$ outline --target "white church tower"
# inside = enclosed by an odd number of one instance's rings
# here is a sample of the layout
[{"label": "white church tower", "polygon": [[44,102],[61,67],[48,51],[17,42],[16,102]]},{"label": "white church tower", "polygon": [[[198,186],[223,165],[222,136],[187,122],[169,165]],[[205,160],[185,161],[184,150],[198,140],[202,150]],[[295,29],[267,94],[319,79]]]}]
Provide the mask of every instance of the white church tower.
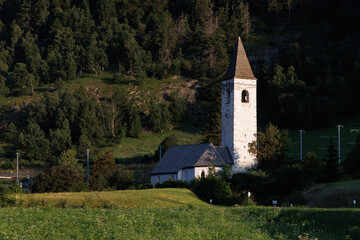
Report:
[{"label": "white church tower", "polygon": [[244,171],[246,167],[253,165],[255,162],[255,156],[248,152],[249,149],[248,144],[256,139],[257,127],[257,80],[254,76],[244,49],[241,39],[239,37],[227,71],[222,82],[222,98],[221,131],[221,145],[228,147],[234,160],[233,171],[237,172]]}]

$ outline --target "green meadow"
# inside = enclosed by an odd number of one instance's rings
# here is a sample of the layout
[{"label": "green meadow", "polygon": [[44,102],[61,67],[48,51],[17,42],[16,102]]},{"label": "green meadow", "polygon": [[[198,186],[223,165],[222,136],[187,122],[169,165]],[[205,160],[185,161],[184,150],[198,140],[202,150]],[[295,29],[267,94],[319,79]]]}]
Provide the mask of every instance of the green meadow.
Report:
[{"label": "green meadow", "polygon": [[[13,207],[0,208],[0,239],[192,239],[327,239],[360,239],[360,210],[348,209],[284,208],[265,207],[215,206],[202,202],[187,189],[153,189],[148,190],[105,192],[60,193],[25,195],[17,195],[17,205]],[[62,204],[57,205],[55,199],[60,199]],[[83,202],[83,205],[75,205],[76,201]],[[25,201],[31,202],[28,206]],[[104,204],[104,200],[109,201]]]},{"label": "green meadow", "polygon": [[[303,133],[303,158],[307,152],[315,152],[320,159],[324,157],[327,153],[327,149],[329,142],[330,138],[333,139],[337,150],[338,148],[338,132],[337,125],[342,125],[343,127],[340,132],[341,161],[342,163],[346,158],[346,157],[351,150],[355,143],[358,133],[351,130],[360,129],[360,116],[356,116],[349,118],[339,120],[339,122],[331,126],[312,130],[305,129],[305,133]],[[297,159],[299,158],[300,146],[300,135],[298,130],[289,130],[289,137],[291,138],[292,144],[290,152],[290,156]]]}]

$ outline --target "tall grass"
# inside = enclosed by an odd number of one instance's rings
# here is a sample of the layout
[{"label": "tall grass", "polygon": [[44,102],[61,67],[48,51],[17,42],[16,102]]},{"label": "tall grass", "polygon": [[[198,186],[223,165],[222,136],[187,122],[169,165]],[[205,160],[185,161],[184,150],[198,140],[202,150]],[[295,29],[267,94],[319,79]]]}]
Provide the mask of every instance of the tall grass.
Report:
[{"label": "tall grass", "polygon": [[360,220],[360,211],[346,210],[328,210],[293,208],[237,207],[221,207],[209,205],[198,205],[188,204],[182,206],[170,207],[120,209],[71,209],[49,208],[6,208],[0,209],[0,239],[324,239],[328,240],[337,239],[360,239],[360,229],[358,224]]},{"label": "tall grass", "polygon": [[190,204],[195,205],[204,205],[205,203],[198,199],[192,192],[187,189],[149,189],[147,190],[137,190],[115,191],[102,192],[58,193],[26,194],[19,194],[15,195],[17,206],[24,207],[49,207],[72,208],[117,208],[121,209],[136,208],[153,208],[174,207],[186,205]]}]

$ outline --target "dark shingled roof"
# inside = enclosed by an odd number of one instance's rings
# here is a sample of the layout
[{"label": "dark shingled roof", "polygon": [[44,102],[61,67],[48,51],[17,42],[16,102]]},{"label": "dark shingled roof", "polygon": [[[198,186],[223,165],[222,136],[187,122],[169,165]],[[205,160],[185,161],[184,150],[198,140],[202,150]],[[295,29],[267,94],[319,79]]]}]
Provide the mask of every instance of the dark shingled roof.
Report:
[{"label": "dark shingled roof", "polygon": [[233,53],[231,57],[230,63],[227,71],[223,79],[226,80],[237,78],[240,79],[251,79],[256,80],[253,73],[246,54],[240,37],[238,37],[238,40]]},{"label": "dark shingled roof", "polygon": [[228,165],[232,165],[233,161],[229,151],[227,147],[215,147],[210,143],[205,144],[191,145],[177,146],[173,146],[169,148],[160,161],[155,167],[151,173],[152,174],[176,173],[180,170],[184,168],[193,167],[203,167],[211,165],[221,167]]}]

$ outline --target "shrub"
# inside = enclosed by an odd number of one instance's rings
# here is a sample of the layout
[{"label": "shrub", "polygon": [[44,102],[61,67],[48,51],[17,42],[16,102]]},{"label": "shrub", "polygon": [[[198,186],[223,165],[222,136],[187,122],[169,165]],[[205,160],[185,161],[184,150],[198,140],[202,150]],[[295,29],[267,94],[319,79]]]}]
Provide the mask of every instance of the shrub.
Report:
[{"label": "shrub", "polygon": [[172,93],[169,97],[170,104],[169,106],[169,110],[171,114],[173,122],[178,123],[176,122],[180,122],[183,119],[185,112],[187,108],[187,102],[185,99],[178,96],[178,93]]},{"label": "shrub", "polygon": [[301,163],[301,165],[304,171],[305,175],[305,177],[309,180],[309,184],[316,182],[321,179],[323,169],[321,160],[317,158],[316,154],[313,152],[308,152]]},{"label": "shrub", "polygon": [[14,204],[15,202],[16,201],[8,196],[9,190],[7,188],[2,185],[0,185],[0,207],[8,206]]},{"label": "shrub", "polygon": [[273,172],[274,180],[274,187],[275,193],[276,193],[281,196],[285,196],[291,193],[296,190],[301,190],[305,188],[309,183],[309,179],[307,178],[305,173],[302,168],[299,164],[294,164],[290,166],[283,166]]},{"label": "shrub", "polygon": [[78,167],[70,164],[65,163],[58,166],[55,166],[51,168],[50,172],[46,173],[42,173],[34,178],[34,183],[32,189],[35,192],[58,192],[77,191],[81,191],[86,189],[86,184],[83,182],[84,178],[83,174],[79,171]]},{"label": "shrub", "polygon": [[[167,137],[160,143],[161,147],[161,155],[163,156],[170,147],[174,145],[178,145],[179,143],[179,138],[174,134],[171,135]],[[160,158],[160,151],[158,148],[155,152],[155,161],[158,161]]]},{"label": "shrub", "polygon": [[218,176],[214,176],[210,175],[208,177],[200,178],[196,178],[192,181],[191,185],[191,189],[198,197],[204,201],[209,202],[211,198],[212,199],[212,203],[215,204],[219,204],[226,205],[231,203],[231,192],[229,184],[227,183]]},{"label": "shrub", "polygon": [[250,191],[257,202],[264,202],[264,201],[270,193],[269,190],[268,185],[269,177],[266,173],[262,171],[250,170],[251,171],[233,174],[231,179],[230,182],[231,190],[239,195],[240,195],[244,192]]},{"label": "shrub", "polygon": [[165,181],[162,183],[161,184],[157,183],[155,185],[156,188],[189,188],[189,184],[186,182],[179,180],[174,180],[170,179],[170,180]]},{"label": "shrub", "polygon": [[116,170],[114,172],[110,177],[108,181],[109,181],[109,186],[117,189],[118,190],[122,189],[120,190],[128,189],[133,183],[133,172],[129,170],[123,169],[125,168],[121,166],[117,166]]},{"label": "shrub", "polygon": [[136,188],[133,189],[137,190],[150,189],[154,188],[152,187],[154,186],[150,183],[142,183],[144,184],[140,184],[134,187]]},{"label": "shrub", "polygon": [[288,196],[288,202],[289,204],[293,204],[294,206],[305,205],[306,203],[306,201],[303,195],[300,191],[296,191],[294,192]]}]

